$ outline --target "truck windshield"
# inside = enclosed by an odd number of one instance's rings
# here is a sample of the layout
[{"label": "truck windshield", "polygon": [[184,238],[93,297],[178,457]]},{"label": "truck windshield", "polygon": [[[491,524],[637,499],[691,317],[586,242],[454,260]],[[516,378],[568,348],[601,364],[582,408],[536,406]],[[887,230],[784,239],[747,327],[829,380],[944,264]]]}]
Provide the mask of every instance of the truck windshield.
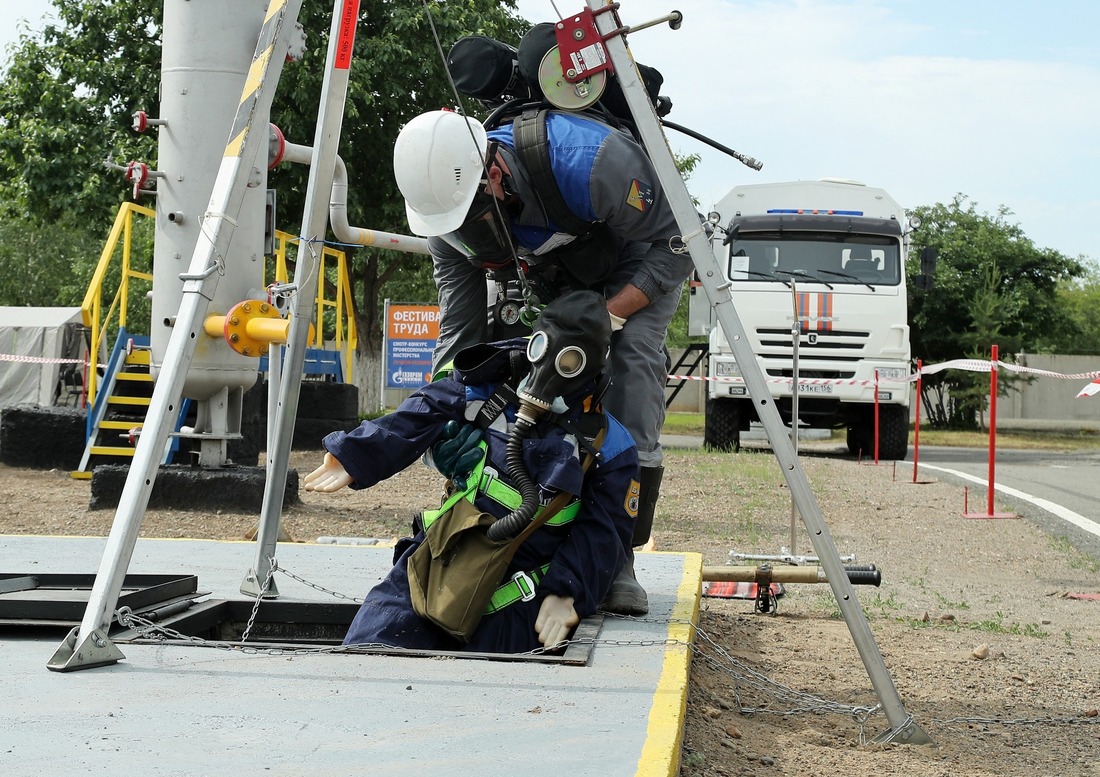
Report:
[{"label": "truck windshield", "polygon": [[797,281],[807,276],[827,279],[829,283],[838,285],[887,286],[900,284],[900,241],[887,236],[821,232],[785,231],[738,233],[729,245],[728,275],[732,281],[758,283],[779,282],[794,275]]}]

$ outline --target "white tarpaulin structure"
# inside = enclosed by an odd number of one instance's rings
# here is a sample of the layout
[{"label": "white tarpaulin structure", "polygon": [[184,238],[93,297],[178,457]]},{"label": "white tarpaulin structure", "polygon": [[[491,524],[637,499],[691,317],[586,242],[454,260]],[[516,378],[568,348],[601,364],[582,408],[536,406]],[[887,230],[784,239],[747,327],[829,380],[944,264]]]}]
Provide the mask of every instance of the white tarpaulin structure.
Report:
[{"label": "white tarpaulin structure", "polygon": [[83,364],[67,362],[82,362],[87,348],[79,331],[82,323],[80,307],[0,307],[0,409],[23,404],[49,406],[66,401],[68,392],[61,380],[65,370],[75,368],[77,374],[82,376]]}]

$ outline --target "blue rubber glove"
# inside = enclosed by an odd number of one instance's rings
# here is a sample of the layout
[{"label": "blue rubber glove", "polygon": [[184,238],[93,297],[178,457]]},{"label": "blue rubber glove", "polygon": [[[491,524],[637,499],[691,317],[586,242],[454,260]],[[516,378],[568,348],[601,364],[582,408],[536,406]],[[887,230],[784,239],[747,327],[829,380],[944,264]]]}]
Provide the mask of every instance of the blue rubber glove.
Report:
[{"label": "blue rubber glove", "polygon": [[443,438],[432,447],[431,456],[434,466],[443,474],[454,481],[456,487],[461,490],[466,488],[466,478],[484,455],[479,445],[483,437],[483,433],[475,424],[461,424],[453,420],[447,422],[443,430]]}]

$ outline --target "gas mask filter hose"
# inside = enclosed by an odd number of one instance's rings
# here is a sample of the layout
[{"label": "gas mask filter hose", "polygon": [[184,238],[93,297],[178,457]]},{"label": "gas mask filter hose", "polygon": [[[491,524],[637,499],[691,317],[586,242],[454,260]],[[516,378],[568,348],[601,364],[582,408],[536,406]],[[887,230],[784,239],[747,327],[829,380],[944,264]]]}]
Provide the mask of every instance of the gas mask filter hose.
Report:
[{"label": "gas mask filter hose", "polygon": [[517,418],[506,448],[506,461],[509,477],[521,496],[521,504],[517,509],[494,522],[487,530],[487,536],[490,541],[501,542],[514,538],[530,523],[539,508],[538,487],[526,471],[523,456],[523,443],[536,424],[529,414],[522,412],[525,403],[521,403],[521,412],[517,414]]}]

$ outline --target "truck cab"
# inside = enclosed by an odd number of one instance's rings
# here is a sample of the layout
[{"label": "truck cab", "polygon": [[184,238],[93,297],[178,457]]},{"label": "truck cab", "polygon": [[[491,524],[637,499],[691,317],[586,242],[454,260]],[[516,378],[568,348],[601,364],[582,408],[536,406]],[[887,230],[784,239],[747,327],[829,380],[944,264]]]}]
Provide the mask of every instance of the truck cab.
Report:
[{"label": "truck cab", "polygon": [[[847,446],[853,454],[891,459],[904,459],[908,449],[910,350],[905,269],[909,226],[902,208],[883,190],[849,180],[829,180],[738,186],[718,203],[713,246],[729,285],[734,306],[782,419],[791,426],[795,371],[798,378],[798,424],[804,428],[847,429]],[[692,287],[689,334],[709,336],[705,443],[716,450],[739,449],[741,432],[758,418],[728,341],[701,287]],[[878,451],[874,451],[877,395]]]}]

